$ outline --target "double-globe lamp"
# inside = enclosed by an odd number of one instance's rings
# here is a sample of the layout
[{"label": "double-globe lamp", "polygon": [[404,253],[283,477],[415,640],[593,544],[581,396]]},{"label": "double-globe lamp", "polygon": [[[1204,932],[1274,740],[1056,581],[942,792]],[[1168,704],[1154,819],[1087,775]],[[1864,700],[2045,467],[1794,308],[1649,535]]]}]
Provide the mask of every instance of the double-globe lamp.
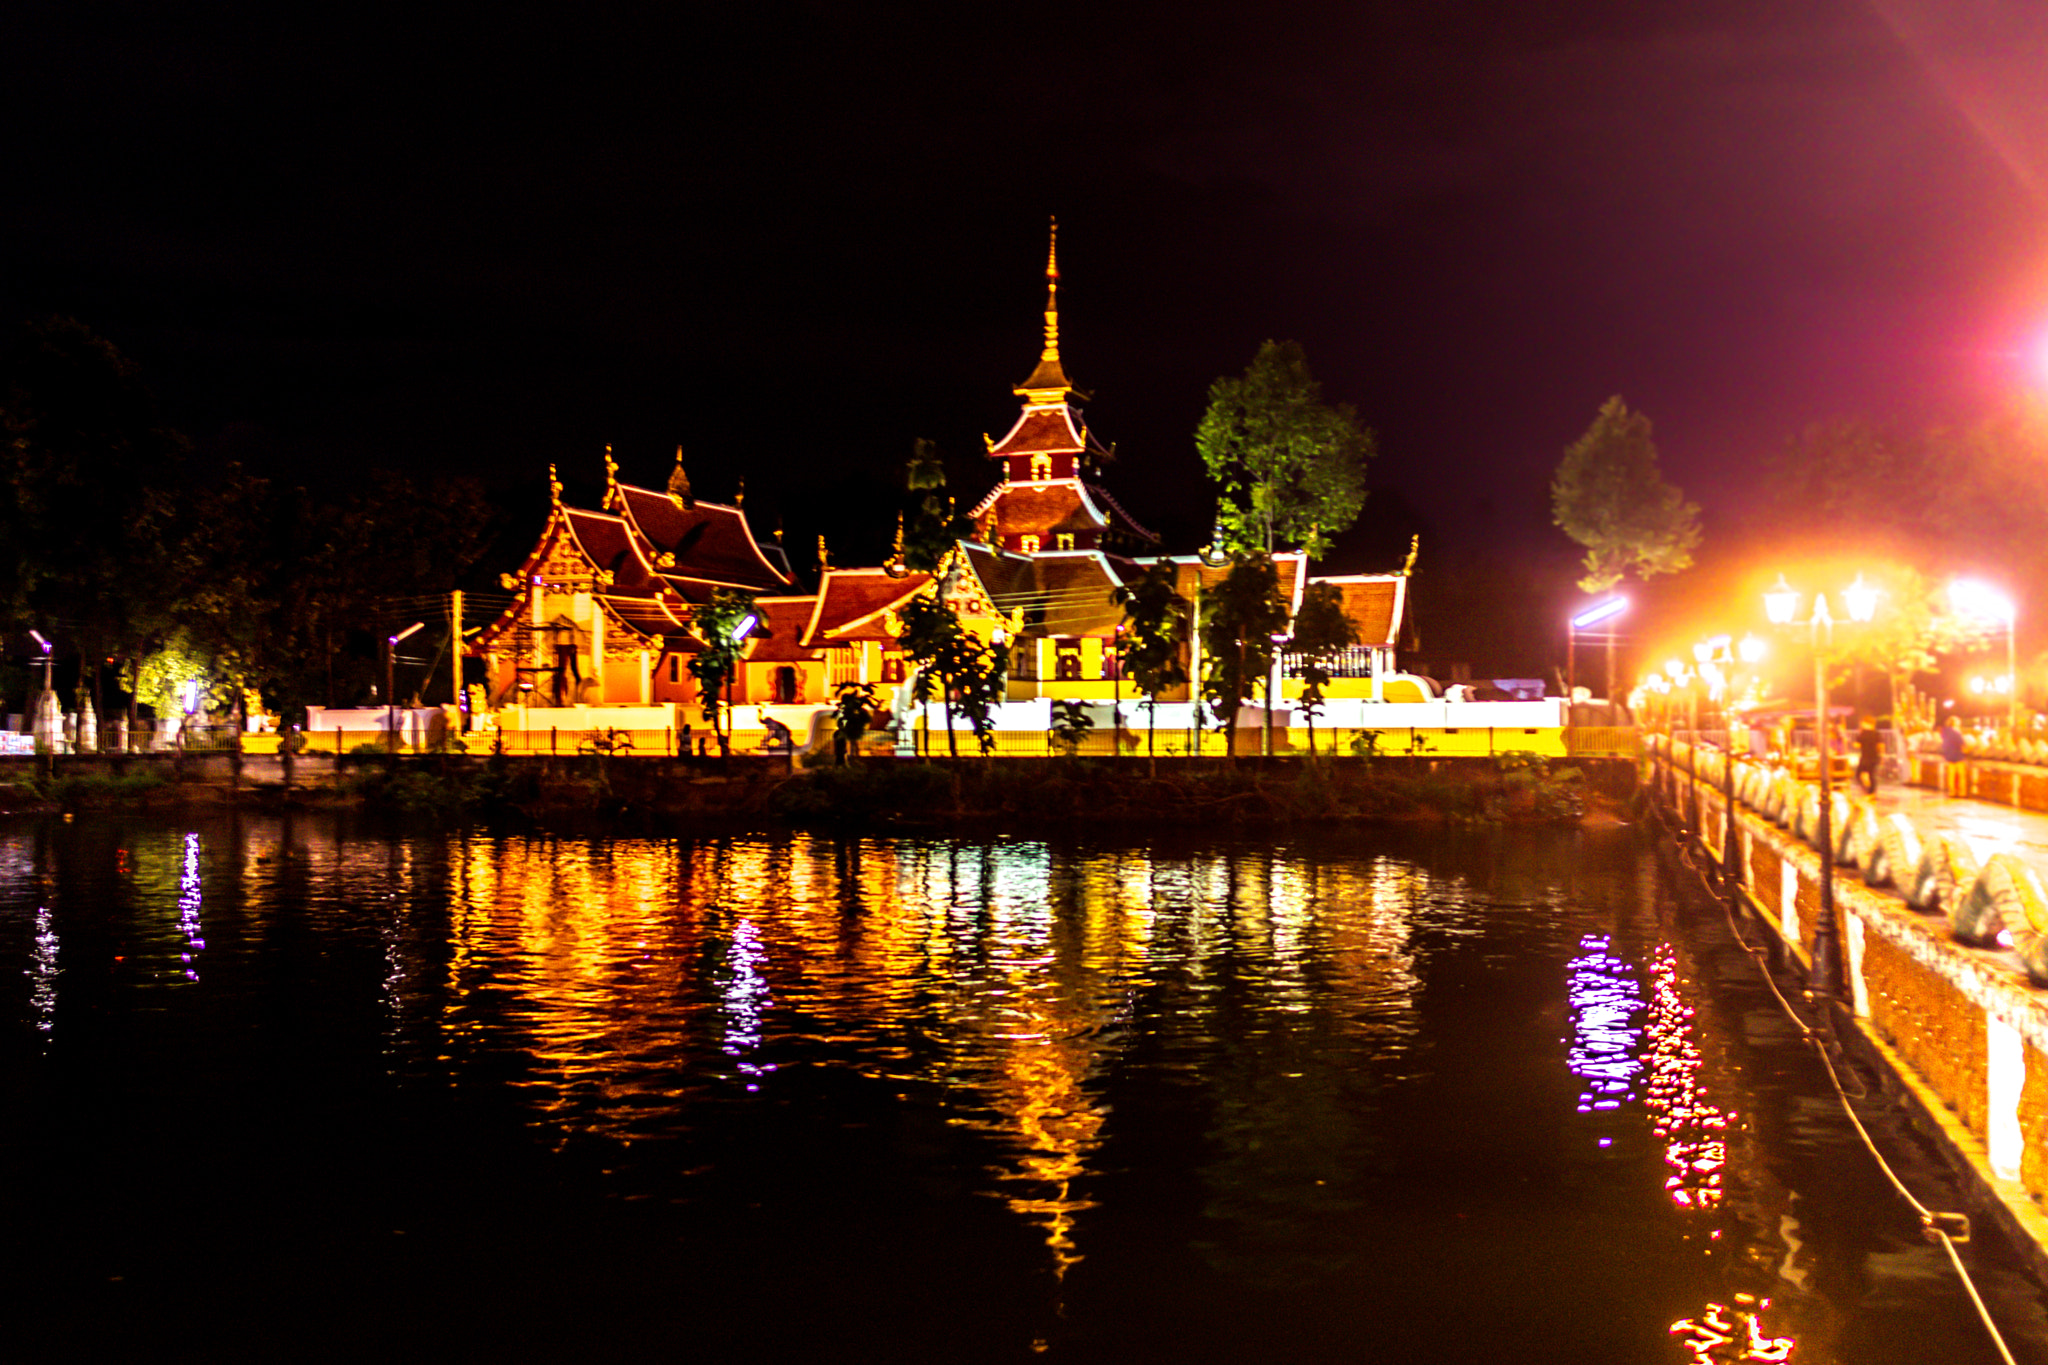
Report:
[{"label": "double-globe lamp", "polygon": [[[1819,913],[1815,916],[1812,994],[1823,999],[1837,995],[1840,976],[1838,929],[1833,896],[1832,780],[1829,735],[1826,659],[1835,623],[1825,594],[1816,594],[1808,621],[1797,620],[1802,595],[1780,574],[1774,587],[1763,595],[1767,616],[1778,627],[1810,627],[1815,667],[1815,729],[1818,753],[1819,799],[1817,842],[1819,849]],[[1861,574],[1841,594],[1852,622],[1869,623],[1874,617],[1880,590],[1866,583]]]}]

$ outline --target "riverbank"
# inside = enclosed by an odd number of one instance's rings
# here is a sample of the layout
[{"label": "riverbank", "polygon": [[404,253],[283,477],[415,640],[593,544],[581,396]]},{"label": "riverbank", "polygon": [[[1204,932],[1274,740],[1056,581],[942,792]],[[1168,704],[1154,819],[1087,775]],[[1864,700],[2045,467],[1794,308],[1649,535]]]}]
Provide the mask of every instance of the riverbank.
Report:
[{"label": "riverbank", "polygon": [[340,806],[438,816],[511,816],[533,820],[592,819],[653,823],[841,823],[901,827],[975,822],[1136,825],[1197,822],[1252,826],[1307,821],[1559,825],[1612,821],[1633,790],[1634,766],[1624,762],[1567,763],[1531,755],[1449,759],[1244,758],[1234,764],[1209,758],[1111,759],[864,760],[851,765],[791,771],[786,758],[745,755],[731,760],[595,756],[524,758],[455,755],[388,758],[374,754],[298,760],[288,776],[274,757],[245,757],[238,768],[227,755],[66,757],[45,768],[21,759],[0,770],[0,813],[228,806],[258,809]]}]

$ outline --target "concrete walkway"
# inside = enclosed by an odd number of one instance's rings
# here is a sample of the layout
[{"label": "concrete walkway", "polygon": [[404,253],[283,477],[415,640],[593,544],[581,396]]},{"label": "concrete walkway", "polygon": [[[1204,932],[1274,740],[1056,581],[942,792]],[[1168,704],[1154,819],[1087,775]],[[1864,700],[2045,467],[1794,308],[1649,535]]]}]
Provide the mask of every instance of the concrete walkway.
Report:
[{"label": "concrete walkway", "polygon": [[[1970,798],[1946,797],[1931,789],[1895,783],[1882,786],[1872,804],[1880,816],[1896,812],[1908,815],[1923,835],[1944,834],[1961,839],[1981,865],[1995,853],[2012,853],[2034,868],[2048,885],[2048,815]],[[1855,799],[1864,799],[1860,788],[1849,789]]]}]

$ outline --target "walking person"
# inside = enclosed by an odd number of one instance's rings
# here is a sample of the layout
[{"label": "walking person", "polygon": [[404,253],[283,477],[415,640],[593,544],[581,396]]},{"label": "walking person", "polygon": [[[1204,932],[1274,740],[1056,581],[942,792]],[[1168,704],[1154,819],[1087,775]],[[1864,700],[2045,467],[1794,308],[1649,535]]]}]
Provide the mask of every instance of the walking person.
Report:
[{"label": "walking person", "polygon": [[1867,794],[1874,796],[1878,788],[1879,774],[1884,748],[1882,736],[1876,727],[1875,717],[1864,717],[1857,735],[1858,762],[1855,772],[1856,781],[1863,786]]},{"label": "walking person", "polygon": [[1942,760],[1941,777],[1941,790],[1944,795],[1952,796],[1961,795],[1962,778],[1961,764],[1964,756],[1964,738],[1952,715],[1944,718],[1938,733]]}]

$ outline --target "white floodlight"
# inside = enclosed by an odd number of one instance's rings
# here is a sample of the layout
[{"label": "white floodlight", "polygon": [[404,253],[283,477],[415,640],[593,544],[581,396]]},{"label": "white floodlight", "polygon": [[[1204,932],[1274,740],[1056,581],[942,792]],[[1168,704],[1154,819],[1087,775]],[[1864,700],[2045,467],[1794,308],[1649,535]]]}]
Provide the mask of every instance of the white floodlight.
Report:
[{"label": "white floodlight", "polygon": [[1571,618],[1570,624],[1574,630],[1583,630],[1625,612],[1631,604],[1627,597],[1615,597],[1600,602]]}]

